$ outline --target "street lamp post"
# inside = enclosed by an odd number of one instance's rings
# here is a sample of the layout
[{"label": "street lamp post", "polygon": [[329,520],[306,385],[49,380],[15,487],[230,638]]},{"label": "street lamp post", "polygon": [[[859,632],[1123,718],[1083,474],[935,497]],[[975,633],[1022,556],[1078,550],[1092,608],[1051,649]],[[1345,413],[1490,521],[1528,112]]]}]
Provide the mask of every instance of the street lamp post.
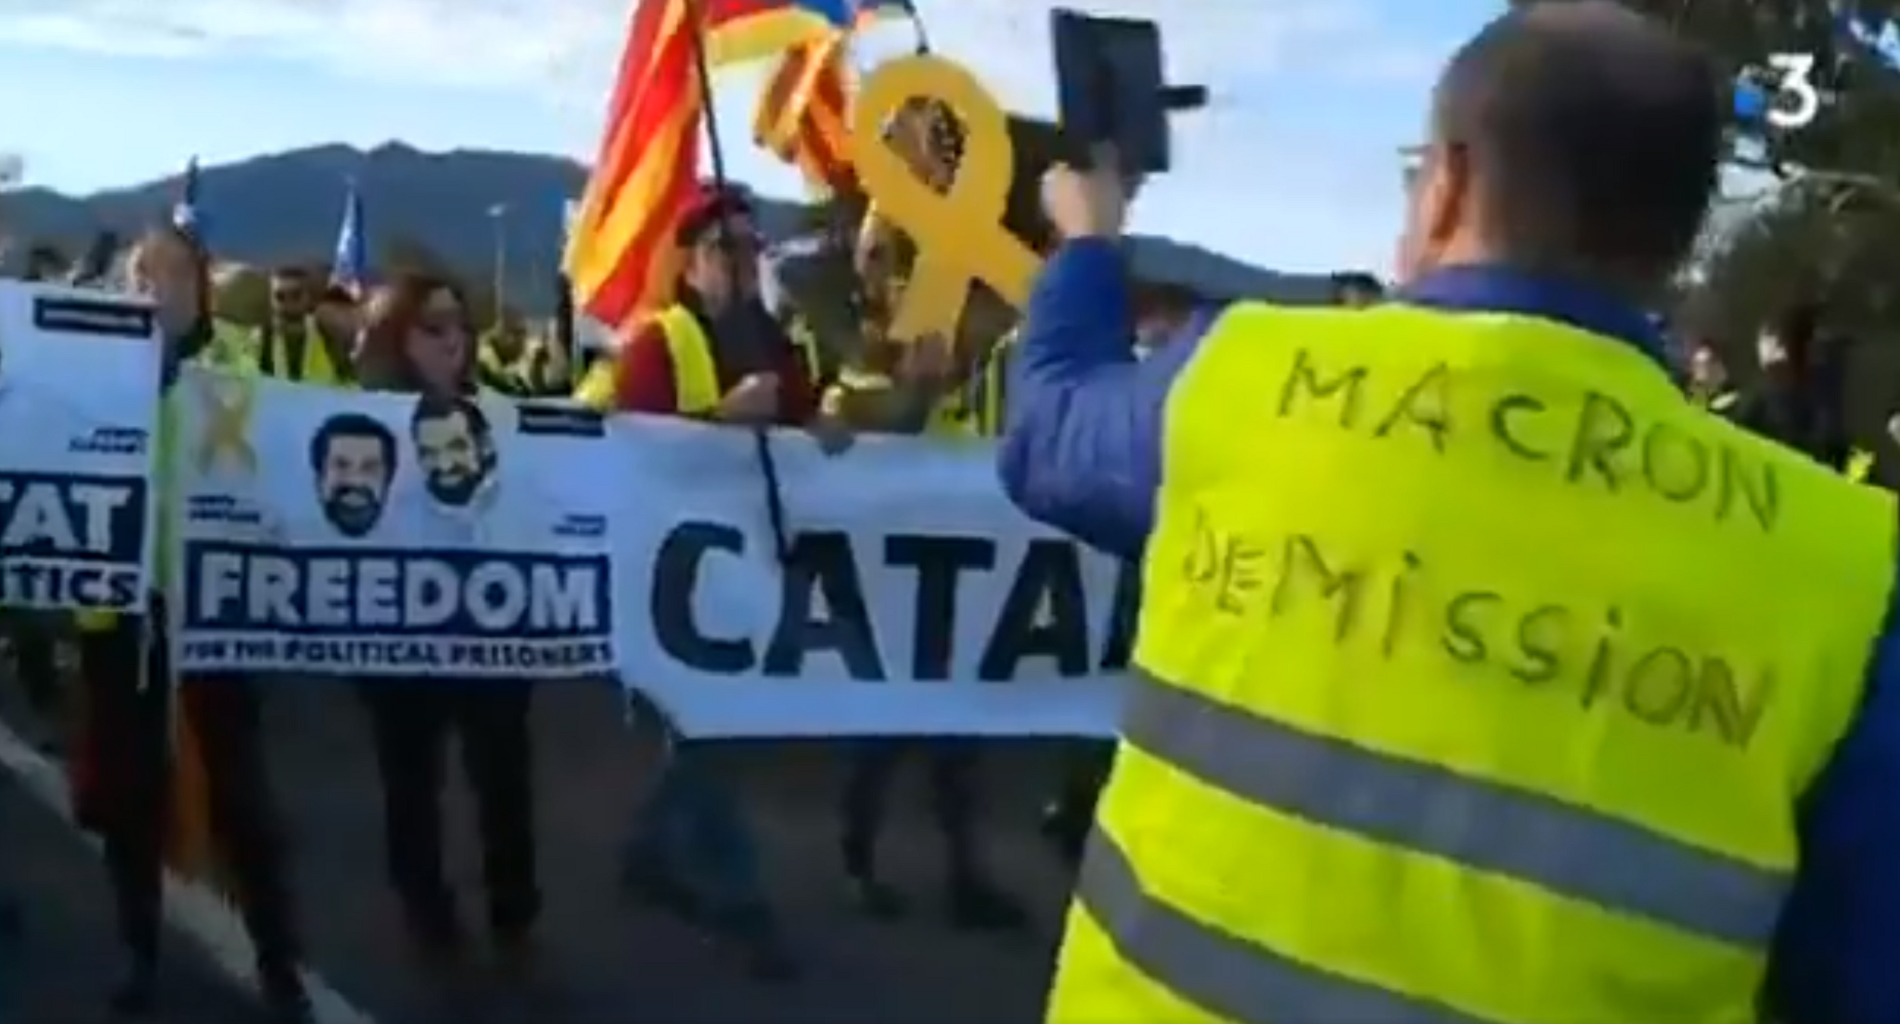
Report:
[{"label": "street lamp post", "polygon": [[508,246],[507,220],[510,210],[506,204],[495,204],[489,208],[488,214],[493,224],[494,235],[493,266],[493,325],[497,332],[503,329],[507,295],[506,285]]},{"label": "street lamp post", "polygon": [[[13,152],[0,152],[0,196],[3,196],[23,182],[25,166],[23,156]],[[22,239],[16,239],[6,233],[6,216],[11,210],[0,210],[0,261],[13,266],[15,260],[25,256],[25,250],[29,243]]]}]

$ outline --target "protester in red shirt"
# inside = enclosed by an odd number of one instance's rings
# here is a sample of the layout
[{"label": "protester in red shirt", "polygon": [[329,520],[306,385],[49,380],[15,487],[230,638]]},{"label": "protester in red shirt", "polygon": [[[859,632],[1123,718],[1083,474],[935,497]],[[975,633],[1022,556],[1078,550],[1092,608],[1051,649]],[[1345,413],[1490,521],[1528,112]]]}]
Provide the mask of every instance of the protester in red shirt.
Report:
[{"label": "protester in red shirt", "polygon": [[[615,407],[622,411],[689,416],[738,425],[823,426],[818,421],[820,385],[817,368],[762,303],[759,284],[761,245],[749,200],[731,189],[708,188],[702,191],[684,216],[676,235],[685,260],[673,306],[643,323],[619,351],[615,372]],[[689,408],[680,395],[681,367],[675,364],[675,352],[682,339],[667,337],[682,309],[699,330],[690,344],[705,344],[721,398],[710,409]]]},{"label": "protester in red shirt", "polygon": [[[748,201],[731,190],[706,189],[695,199],[677,232],[684,259],[674,303],[645,321],[619,350],[614,368],[613,406],[620,411],[681,416],[738,426],[809,426],[827,452],[841,450],[851,436],[838,419],[818,414],[822,384],[813,354],[797,345],[762,303],[759,281],[761,246]],[[767,980],[787,980],[798,972],[760,878],[753,835],[734,796],[689,743],[681,743],[656,783],[622,855],[622,883],[638,899],[679,913],[738,946],[752,975]]]}]

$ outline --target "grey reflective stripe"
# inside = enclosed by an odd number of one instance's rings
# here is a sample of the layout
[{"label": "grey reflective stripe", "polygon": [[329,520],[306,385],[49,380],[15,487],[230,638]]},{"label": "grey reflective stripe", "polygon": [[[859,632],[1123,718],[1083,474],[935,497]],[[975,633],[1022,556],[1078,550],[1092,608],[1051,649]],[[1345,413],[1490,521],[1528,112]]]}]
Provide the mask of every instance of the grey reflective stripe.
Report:
[{"label": "grey reflective stripe", "polygon": [[1135,686],[1123,729],[1124,740],[1196,777],[1245,800],[1325,826],[1521,880],[1564,896],[1738,946],[1763,949],[1770,941],[1791,876],[1686,844],[1643,827],[1536,793],[1452,772],[1440,766],[1401,759],[1261,718],[1134,671]]},{"label": "grey reflective stripe", "polygon": [[1110,938],[1122,960],[1179,997],[1212,1014],[1240,1024],[1495,1024],[1456,1010],[1307,966],[1194,919],[1145,893],[1126,856],[1102,828],[1096,828],[1077,884],[1076,899]]}]

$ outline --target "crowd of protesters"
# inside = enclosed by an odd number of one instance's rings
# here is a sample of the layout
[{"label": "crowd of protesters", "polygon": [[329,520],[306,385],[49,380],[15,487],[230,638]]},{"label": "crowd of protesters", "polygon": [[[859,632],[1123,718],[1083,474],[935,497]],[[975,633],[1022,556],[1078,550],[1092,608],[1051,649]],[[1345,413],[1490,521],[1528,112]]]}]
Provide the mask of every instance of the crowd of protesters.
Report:
[{"label": "crowd of protesters", "polygon": [[[656,314],[596,366],[574,355],[571,322],[537,334],[509,320],[483,328],[454,282],[405,273],[363,293],[342,289],[297,266],[270,273],[267,322],[245,329],[213,315],[210,257],[185,227],[156,228],[132,247],[122,285],[157,302],[166,334],[169,374],[189,360],[315,385],[455,396],[480,390],[518,398],[575,398],[601,409],[811,431],[833,453],[866,431],[975,439],[998,434],[1007,397],[1009,341],[929,338],[898,345],[871,332],[842,348],[813,343],[794,309],[766,310],[759,278],[761,241],[744,195],[708,188],[676,233],[683,266],[674,305]],[[189,720],[206,776],[210,835],[257,949],[259,985],[270,1007],[288,1022],[311,1016],[299,975],[298,921],[258,728],[259,679],[185,679],[177,691],[137,685],[141,678],[168,679],[163,612],[152,613],[161,635],[145,644],[145,624],[121,616],[71,629],[42,615],[8,621],[15,672],[35,715],[49,722],[76,708],[68,729],[42,731],[49,748],[64,744],[81,821],[100,835],[130,972],[110,998],[120,1013],[148,1013],[155,1004],[162,873],[172,826],[164,809],[174,761],[173,714]],[[447,678],[362,688],[360,695],[380,772],[388,880],[421,963],[446,970],[467,961],[475,945],[443,870],[444,746],[454,736],[477,809],[490,949],[510,972],[528,967],[540,904],[529,710],[534,680],[470,688]],[[756,844],[740,802],[692,743],[680,742],[655,781],[625,845],[620,882],[629,893],[736,946],[753,975],[771,981],[796,975],[799,961],[760,878]],[[925,763],[943,846],[943,912],[960,927],[1009,930],[1026,923],[1023,901],[988,869],[978,822],[980,740],[936,739],[854,742],[837,802],[839,868],[863,913],[884,919],[905,913],[908,904],[878,869],[889,783],[907,757]],[[1680,368],[1689,390],[1704,406],[1844,470],[1884,478],[1847,439],[1837,374],[1825,358],[1819,311],[1804,305],[1762,332],[1760,384],[1739,394],[1714,346],[1688,345]],[[1078,862],[1109,761],[1105,744],[1080,744],[1048,806],[1042,829],[1066,864]],[[100,266],[66,267],[51,250],[34,249],[16,275],[90,283],[104,280]],[[1141,339],[1165,339],[1198,310],[1186,300],[1157,303],[1136,320]],[[1336,274],[1331,300],[1342,307],[1370,307],[1386,299],[1380,281],[1367,274]],[[58,647],[77,646],[78,680],[63,685]],[[682,354],[697,346],[711,377],[699,380]]]},{"label": "crowd of protesters", "polygon": [[[145,1015],[156,1007],[163,870],[185,859],[170,791],[184,758],[176,729],[184,727],[202,784],[211,856],[253,939],[260,994],[282,1020],[308,1020],[312,1009],[299,974],[300,922],[258,717],[266,681],[250,677],[184,678],[176,689],[140,683],[170,677],[162,604],[148,624],[129,616],[13,617],[6,630],[41,740],[67,760],[78,821],[100,837],[128,972],[109,997],[119,1014]],[[630,336],[592,375],[608,384],[593,404],[613,410],[815,430],[829,452],[845,451],[856,434],[869,431],[975,437],[995,432],[1001,403],[1000,368],[942,338],[880,351],[875,372],[838,369],[799,329],[796,315],[763,309],[756,267],[760,243],[744,198],[710,189],[677,234],[684,261],[676,305]],[[506,975],[529,966],[540,903],[530,717],[534,680],[471,687],[434,677],[359,689],[380,775],[387,878],[418,961],[432,971],[455,971],[486,946]],[[211,258],[186,227],[164,226],[141,237],[115,274],[37,254],[21,276],[132,291],[155,302],[165,337],[167,386],[186,361],[318,386],[454,396],[478,391],[523,398],[566,398],[590,367],[568,368],[569,337],[535,337],[510,324],[478,329],[473,311],[453,281],[405,273],[356,295],[296,266],[269,274],[269,318],[252,328],[223,321],[214,313]],[[758,874],[756,842],[742,805],[691,743],[679,743],[638,812],[624,851],[620,882],[628,893],[734,946],[753,976],[770,981],[796,976],[800,962]],[[899,917],[907,903],[878,870],[891,779],[909,751],[927,762],[943,845],[942,913],[959,928],[1013,931],[1028,922],[1022,901],[988,868],[978,825],[980,743],[974,740],[864,741],[843,752],[848,775],[837,797],[839,865],[851,899],[870,917]],[[477,943],[443,870],[444,749],[453,738],[474,799],[485,892],[485,943]],[[690,331],[709,347],[710,400],[673,365],[667,330]],[[1065,857],[1078,849],[1087,814],[1062,805],[1051,817]],[[76,679],[61,680],[65,662],[77,663]]]}]

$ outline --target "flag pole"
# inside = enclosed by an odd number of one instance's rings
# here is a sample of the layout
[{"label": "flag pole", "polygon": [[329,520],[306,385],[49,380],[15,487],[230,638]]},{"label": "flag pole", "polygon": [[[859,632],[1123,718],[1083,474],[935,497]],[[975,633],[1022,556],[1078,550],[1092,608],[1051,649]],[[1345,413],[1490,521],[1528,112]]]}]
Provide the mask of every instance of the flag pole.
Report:
[{"label": "flag pole", "polygon": [[908,0],[902,5],[912,24],[916,40],[915,49],[915,56],[930,56],[933,51],[921,14],[914,0]]},{"label": "flag pole", "polygon": [[[704,0],[683,0],[691,27],[690,37],[703,114],[708,155],[714,186],[723,198],[729,185],[718,123],[710,63],[706,43],[707,23]],[[776,554],[782,565],[791,559],[790,541],[779,471],[769,435],[764,427],[753,430],[755,453],[764,486],[767,512]],[[730,279],[736,281],[741,278],[740,257],[736,240],[726,231],[720,231]],[[762,330],[759,318],[739,317],[734,320],[741,330]]]}]

